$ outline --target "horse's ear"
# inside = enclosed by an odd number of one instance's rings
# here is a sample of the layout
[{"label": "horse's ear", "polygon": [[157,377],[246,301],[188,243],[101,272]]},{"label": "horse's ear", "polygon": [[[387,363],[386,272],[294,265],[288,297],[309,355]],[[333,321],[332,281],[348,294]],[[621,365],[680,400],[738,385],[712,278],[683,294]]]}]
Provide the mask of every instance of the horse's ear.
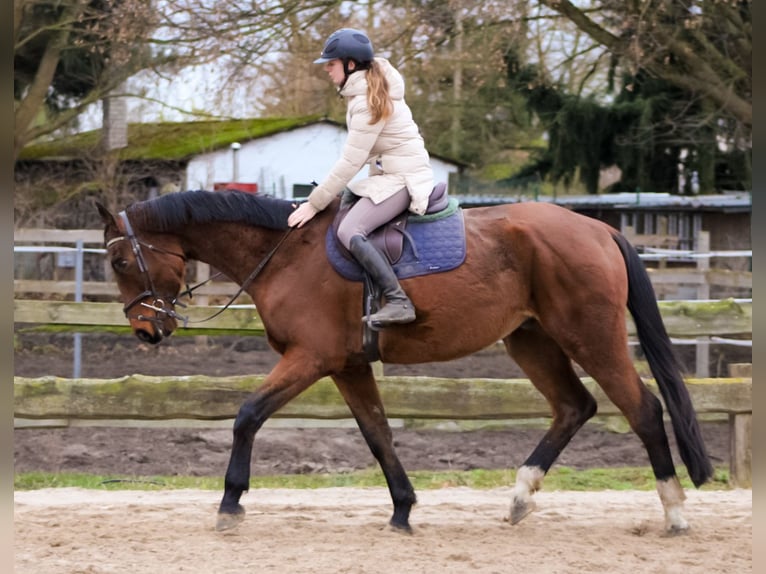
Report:
[{"label": "horse's ear", "polygon": [[120,231],[115,218],[109,210],[100,202],[96,201],[95,203],[105,227],[104,228],[104,234],[105,242],[111,237],[120,235]]},{"label": "horse's ear", "polygon": [[106,227],[112,226],[117,227],[116,221],[114,217],[108,209],[100,202],[96,201],[95,203],[100,215],[102,220]]}]

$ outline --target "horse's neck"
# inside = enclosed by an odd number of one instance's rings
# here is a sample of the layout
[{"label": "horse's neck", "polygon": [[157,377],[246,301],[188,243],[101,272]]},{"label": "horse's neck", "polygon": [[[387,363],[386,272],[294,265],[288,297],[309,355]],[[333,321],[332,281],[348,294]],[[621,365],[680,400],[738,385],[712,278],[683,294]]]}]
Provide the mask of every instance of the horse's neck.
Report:
[{"label": "horse's neck", "polygon": [[[297,256],[296,250],[300,248],[287,238],[288,231],[273,230],[232,224],[231,228],[224,224],[199,229],[193,233],[187,232],[182,238],[187,254],[192,258],[212,266],[240,285],[249,278],[258,267],[272,265],[272,260],[284,260],[285,256]],[[289,231],[290,234],[304,233],[300,246],[306,243],[323,246],[322,237],[327,226],[319,224],[310,229]],[[317,230],[322,226],[322,231]]]}]

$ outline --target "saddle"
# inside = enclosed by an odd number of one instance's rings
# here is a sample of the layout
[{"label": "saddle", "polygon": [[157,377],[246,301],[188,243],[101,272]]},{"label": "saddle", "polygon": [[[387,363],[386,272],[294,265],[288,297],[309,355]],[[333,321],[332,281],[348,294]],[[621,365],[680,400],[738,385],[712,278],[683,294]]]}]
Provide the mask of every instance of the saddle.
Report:
[{"label": "saddle", "polygon": [[[368,238],[389,260],[396,275],[400,279],[451,270],[464,263],[466,252],[465,232],[462,212],[456,199],[448,197],[446,184],[442,183],[435,186],[430,196],[425,215],[416,215],[406,211],[373,232]],[[350,209],[350,205],[341,207],[326,235],[326,253],[331,266],[345,279],[364,282],[363,299],[364,315],[369,316],[379,309],[381,294],[379,287],[374,284],[362,268],[340,242],[337,237],[338,226]],[[366,321],[362,326],[363,350],[366,358],[370,363],[379,360],[378,329]]]},{"label": "saddle", "polygon": [[[375,230],[367,238],[389,261],[398,277],[403,278],[452,269],[464,261],[464,235],[462,215],[456,200],[448,196],[446,183],[440,183],[432,189],[425,215],[416,215],[406,210],[386,224]],[[349,280],[362,281],[362,269],[352,255],[337,239],[337,229],[350,209],[349,205],[341,207],[327,233],[326,244],[328,258],[337,272]]]}]

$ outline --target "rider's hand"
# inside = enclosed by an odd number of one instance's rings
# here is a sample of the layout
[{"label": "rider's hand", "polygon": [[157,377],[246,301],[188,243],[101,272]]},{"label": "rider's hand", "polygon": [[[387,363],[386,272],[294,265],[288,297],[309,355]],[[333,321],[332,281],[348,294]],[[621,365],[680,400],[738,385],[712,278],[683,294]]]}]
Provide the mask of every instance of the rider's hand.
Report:
[{"label": "rider's hand", "polygon": [[302,227],[307,222],[315,216],[318,210],[308,202],[304,202],[297,207],[288,217],[288,225],[291,227]]}]

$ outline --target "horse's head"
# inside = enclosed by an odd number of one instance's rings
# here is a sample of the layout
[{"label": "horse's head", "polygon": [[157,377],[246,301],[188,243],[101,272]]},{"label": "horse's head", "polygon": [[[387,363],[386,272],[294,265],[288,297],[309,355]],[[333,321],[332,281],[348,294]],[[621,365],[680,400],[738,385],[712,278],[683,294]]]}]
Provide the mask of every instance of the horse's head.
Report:
[{"label": "horse's head", "polygon": [[177,240],[167,234],[151,234],[141,231],[141,237],[137,236],[125,211],[115,217],[101,203],[96,204],[105,226],[104,239],[107,252],[106,256],[111,265],[124,307],[124,311],[136,336],[143,341],[156,344],[175,330],[179,316],[175,311],[176,298],[185,283],[186,259]]}]

